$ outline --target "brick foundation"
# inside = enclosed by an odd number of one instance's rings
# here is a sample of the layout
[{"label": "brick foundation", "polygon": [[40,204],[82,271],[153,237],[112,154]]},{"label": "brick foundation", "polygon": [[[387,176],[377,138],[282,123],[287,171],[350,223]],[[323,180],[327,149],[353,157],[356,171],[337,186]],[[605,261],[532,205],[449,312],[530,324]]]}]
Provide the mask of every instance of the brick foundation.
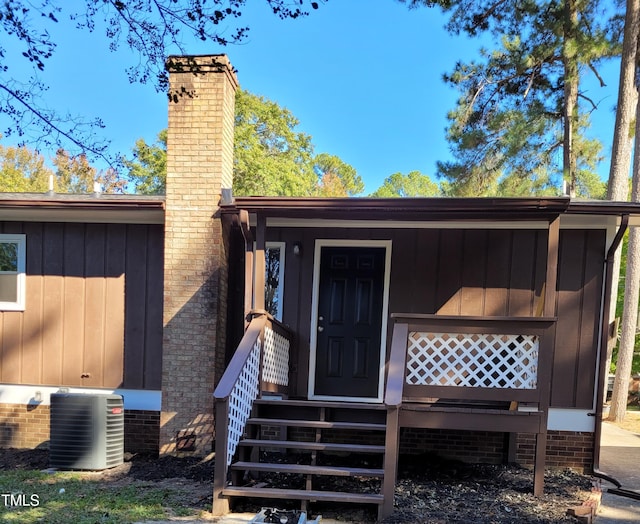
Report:
[{"label": "brick foundation", "polygon": [[[409,454],[433,453],[443,458],[475,463],[501,464],[507,461],[507,450],[504,433],[492,432],[426,429],[414,428],[402,428],[400,439],[400,454]],[[586,432],[549,431],[547,435],[547,449],[546,468],[563,469],[569,468],[580,473],[589,473],[592,469],[594,434]],[[333,432],[324,440],[328,442],[335,440],[343,443],[384,445],[384,435],[352,432]],[[516,445],[516,463],[526,467],[534,467],[535,434],[519,434]],[[307,428],[290,428],[289,435],[291,439],[311,442],[315,440],[315,431]],[[281,439],[278,427],[263,427],[262,438]]]},{"label": "brick foundation", "polygon": [[125,410],[125,451],[132,453],[146,453],[157,454],[159,449],[160,416],[160,412],[154,411],[139,411]]},{"label": "brick foundation", "polygon": [[[449,459],[456,459],[461,461],[499,464],[507,460],[507,452],[503,433],[444,430],[430,430],[411,428],[403,428],[401,433],[400,448],[401,453],[417,453],[432,452]],[[593,465],[594,434],[587,432],[549,431],[547,435],[546,458],[546,468],[561,469],[569,468],[576,471],[586,473],[591,472]],[[526,467],[533,467],[535,446],[535,434],[518,434],[516,446],[516,463]]]},{"label": "brick foundation", "polygon": [[404,428],[401,430],[400,447],[400,453],[416,453],[433,452],[444,458],[464,461],[497,464],[504,462],[506,458],[503,433],[448,430],[429,430],[417,428]]},{"label": "brick foundation", "polygon": [[[403,428],[401,432],[400,452],[404,454],[435,453],[444,458],[461,460],[466,462],[501,463],[507,459],[503,433],[447,430],[431,430],[411,428]],[[50,410],[48,405],[30,405],[0,404],[0,448],[27,448],[48,447]],[[587,432],[549,431],[547,437],[547,454],[546,463],[548,468],[568,468],[581,472],[590,472],[592,468],[592,453],[595,434]],[[160,413],[155,411],[126,410],[125,415],[125,451],[133,453],[159,453]],[[523,466],[533,466],[535,444],[534,435],[518,434],[516,461]],[[383,435],[358,434],[354,432],[342,432],[334,438],[342,442],[384,445]],[[301,428],[290,428],[290,439],[315,441],[315,431]],[[281,439],[279,427],[264,428],[263,438]]]},{"label": "brick foundation", "polygon": [[0,404],[0,447],[5,448],[35,448],[43,446],[48,447],[49,435],[49,426],[50,410],[48,405],[32,405]]},{"label": "brick foundation", "polygon": [[[586,432],[549,431],[547,435],[546,467],[551,468],[568,468],[581,472],[590,472],[593,467],[593,457],[594,433]],[[527,466],[532,466],[535,443],[533,435],[519,434],[517,445],[517,452],[518,462]]]},{"label": "brick foundation", "polygon": [[[40,447],[47,448],[49,441],[49,432],[50,410],[49,405],[30,405],[0,404],[0,448],[32,449]],[[160,413],[153,411],[143,411],[125,410],[125,452],[136,453],[158,453],[158,448]]]}]

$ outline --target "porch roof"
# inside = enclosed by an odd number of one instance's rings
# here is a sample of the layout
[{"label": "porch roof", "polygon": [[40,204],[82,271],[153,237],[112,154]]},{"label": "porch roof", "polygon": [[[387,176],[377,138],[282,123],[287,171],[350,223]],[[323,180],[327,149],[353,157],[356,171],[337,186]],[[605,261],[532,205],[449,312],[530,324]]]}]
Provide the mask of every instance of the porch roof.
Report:
[{"label": "porch roof", "polygon": [[572,200],[568,197],[478,198],[309,198],[283,197],[235,197],[232,203],[221,205],[222,213],[235,213],[242,210],[265,217],[363,220],[392,220],[415,221],[438,220],[543,220],[563,214],[604,216],[602,217],[629,215],[632,219],[629,225],[640,225],[640,203],[603,201]]}]

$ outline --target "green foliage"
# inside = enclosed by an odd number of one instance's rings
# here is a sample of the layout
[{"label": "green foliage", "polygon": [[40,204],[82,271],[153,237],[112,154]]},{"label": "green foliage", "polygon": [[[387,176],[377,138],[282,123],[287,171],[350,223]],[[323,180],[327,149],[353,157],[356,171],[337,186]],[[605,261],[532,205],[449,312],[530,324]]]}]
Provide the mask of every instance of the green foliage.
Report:
[{"label": "green foliage", "polygon": [[[447,135],[455,160],[438,164],[438,175],[445,180],[448,194],[457,196],[518,195],[530,190],[536,194],[553,194],[552,186],[559,187],[565,172],[570,172],[571,183],[577,188],[577,196],[601,198],[601,185],[596,180],[596,167],[601,158],[600,143],[584,138],[589,124],[589,112],[596,108],[595,103],[578,91],[577,114],[572,111],[573,130],[566,138],[563,126],[567,104],[565,87],[571,82],[579,83],[581,70],[589,68],[595,71],[601,62],[619,52],[619,32],[613,31],[613,19],[601,0],[587,0],[568,15],[563,1],[508,0],[497,3],[491,0],[406,0],[411,5],[439,5],[449,16],[447,29],[454,34],[465,33],[469,35],[488,34],[494,37],[494,49],[480,49],[480,60],[456,64],[452,72],[444,76],[445,82],[461,93],[456,106],[449,114]],[[569,164],[565,167],[560,152],[569,144]]]},{"label": "green foliage", "polygon": [[45,160],[43,156],[24,147],[7,147],[0,145],[0,191],[5,192],[42,192],[47,190],[49,176],[53,172],[45,166]]},{"label": "green foliage", "polygon": [[353,196],[364,191],[364,183],[353,167],[342,161],[339,157],[325,153],[320,153],[313,159],[314,171],[317,177],[317,188],[316,192],[317,196],[328,197],[342,197]]},{"label": "green foliage", "polygon": [[133,186],[134,192],[142,194],[164,194],[166,186],[166,168],[167,130],[165,129],[158,133],[156,142],[149,146],[142,138],[137,140],[133,149],[133,159],[123,159],[122,163],[128,170],[128,177]]},{"label": "green foliage", "polygon": [[89,162],[85,154],[81,154],[73,156],[63,149],[59,149],[56,153],[53,163],[56,167],[55,180],[55,190],[60,193],[64,192],[71,193],[90,193],[94,191],[94,182],[100,184],[101,190],[107,193],[120,193],[124,192],[126,182],[120,178],[118,174],[111,168],[104,172],[98,172]]},{"label": "green foliage", "polygon": [[[55,100],[48,104],[45,95],[48,88],[46,76],[49,60],[55,55],[57,44],[54,35],[59,34],[58,22],[63,19],[71,20],[77,34],[75,44],[81,46],[84,35],[104,29],[104,48],[114,51],[121,46],[128,46],[131,63],[121,65],[130,82],[152,83],[160,92],[167,92],[168,78],[165,63],[166,57],[177,52],[184,54],[192,42],[207,42],[215,47],[242,42],[250,30],[242,23],[242,13],[255,3],[244,0],[221,1],[185,0],[88,1],[72,2],[64,0],[7,0],[0,3],[0,110],[5,135],[17,135],[26,143],[36,144],[52,149],[56,147],[101,158],[109,162],[115,161],[108,152],[109,142],[98,135],[96,130],[105,126],[100,119],[87,119],[82,116],[70,114],[66,108],[55,108]],[[297,19],[318,8],[321,1],[262,0],[274,15],[282,19]],[[21,63],[23,67],[13,67],[7,64]]]},{"label": "green foliage", "polygon": [[264,195],[268,196],[281,195],[309,196],[313,194],[316,180],[312,165],[313,149],[310,136],[297,130],[299,122],[290,111],[263,97],[240,90],[236,94],[235,117],[234,193],[238,195]]},{"label": "green foliage", "polygon": [[[336,156],[323,153],[315,156],[311,136],[298,130],[299,122],[290,111],[263,97],[240,90],[236,93],[235,116],[233,191],[236,195],[243,196],[259,195],[264,196],[352,196],[364,191],[364,183],[354,168]],[[133,158],[122,161],[128,169],[127,177],[136,192],[146,194],[165,193],[167,132],[162,130],[154,144],[149,145],[142,139],[137,140],[133,150]]]},{"label": "green foliage", "polygon": [[94,182],[98,182],[105,193],[124,192],[126,182],[112,169],[101,172],[92,167],[84,154],[73,156],[60,148],[53,160],[55,171],[46,166],[44,157],[40,154],[23,146],[19,147],[5,147],[0,144],[0,192],[30,192],[43,193],[49,189],[49,178],[53,176],[54,190],[59,193],[88,193],[94,191]]},{"label": "green foliage", "polygon": [[393,174],[386,178],[382,186],[369,196],[374,197],[383,198],[396,197],[434,197],[441,196],[440,188],[428,176],[423,174],[419,171],[412,171],[405,175],[399,172]]},{"label": "green foliage", "polygon": [[[618,283],[618,289],[616,303],[616,310],[615,314],[616,318],[622,318],[624,305],[625,289],[628,243],[629,231],[627,230],[624,235],[621,248],[621,258],[620,277]],[[640,334],[636,334],[634,345],[634,354],[632,362],[632,374],[636,374],[640,373]],[[610,372],[615,374],[618,350],[618,344],[613,348]]]}]

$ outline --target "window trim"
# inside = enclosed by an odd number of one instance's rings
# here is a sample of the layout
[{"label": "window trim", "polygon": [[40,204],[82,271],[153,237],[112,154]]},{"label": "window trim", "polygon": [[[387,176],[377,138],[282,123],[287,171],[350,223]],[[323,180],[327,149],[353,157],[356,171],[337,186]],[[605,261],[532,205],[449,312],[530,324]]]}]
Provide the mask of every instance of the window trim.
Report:
[{"label": "window trim", "polygon": [[0,272],[0,274],[17,274],[17,288],[16,301],[0,301],[0,311],[25,311],[26,257],[26,234],[0,234],[0,243],[17,243],[17,271]]}]

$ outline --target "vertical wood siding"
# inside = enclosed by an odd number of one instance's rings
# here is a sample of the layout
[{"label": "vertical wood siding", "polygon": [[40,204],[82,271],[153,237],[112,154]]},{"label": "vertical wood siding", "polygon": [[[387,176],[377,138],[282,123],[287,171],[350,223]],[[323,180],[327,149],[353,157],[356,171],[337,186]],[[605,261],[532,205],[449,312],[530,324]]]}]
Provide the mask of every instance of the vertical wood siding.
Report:
[{"label": "vertical wood siding", "polygon": [[24,312],[0,312],[0,383],[144,389],[161,389],[163,251],[163,229],[158,225],[88,224],[64,223],[0,222],[0,233],[24,233],[26,237],[26,306]]},{"label": "vertical wood siding", "polygon": [[[286,269],[284,290],[283,319],[297,334],[299,350],[295,357],[298,373],[297,394],[306,394],[309,352],[314,245],[316,238],[389,239],[393,241],[389,312],[460,315],[513,316],[534,316],[539,309],[546,268],[547,230],[470,230],[442,229],[389,230],[335,229],[330,231],[310,228],[273,229],[267,231],[268,241],[282,241],[286,243]],[[551,398],[553,407],[572,407],[590,409],[592,402],[597,346],[597,329],[601,298],[605,235],[604,231],[561,230],[558,283],[558,323]],[[302,242],[302,257],[294,256],[292,250],[293,242]]]}]

